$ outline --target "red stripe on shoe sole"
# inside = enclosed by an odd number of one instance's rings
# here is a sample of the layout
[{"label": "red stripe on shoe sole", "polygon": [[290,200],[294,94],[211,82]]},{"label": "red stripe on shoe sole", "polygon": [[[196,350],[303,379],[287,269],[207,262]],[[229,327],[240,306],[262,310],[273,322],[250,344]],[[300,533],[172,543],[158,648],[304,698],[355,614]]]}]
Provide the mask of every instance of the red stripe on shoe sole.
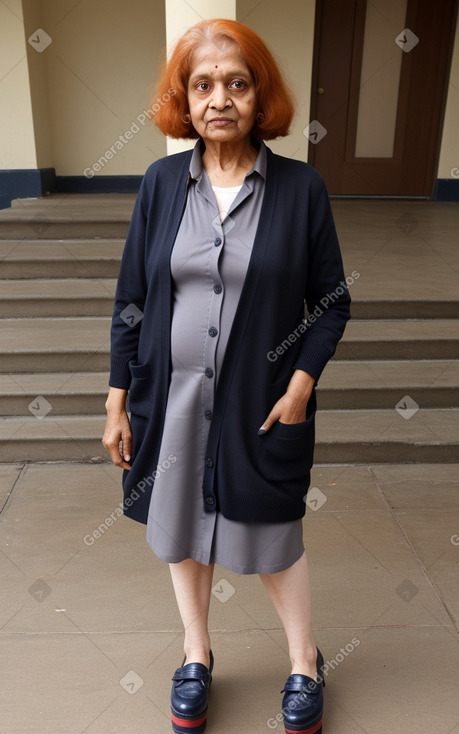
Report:
[{"label": "red stripe on shoe sole", "polygon": [[193,721],[188,720],[184,720],[175,716],[172,712],[171,717],[173,723],[184,728],[188,728],[192,729],[201,725],[206,721],[207,714],[198,719],[192,720]]},{"label": "red stripe on shoe sole", "polygon": [[286,734],[317,734],[321,729],[322,725],[322,721],[321,719],[318,723],[311,727],[307,729],[297,730],[295,731],[290,729],[286,726],[285,725],[285,730]]}]

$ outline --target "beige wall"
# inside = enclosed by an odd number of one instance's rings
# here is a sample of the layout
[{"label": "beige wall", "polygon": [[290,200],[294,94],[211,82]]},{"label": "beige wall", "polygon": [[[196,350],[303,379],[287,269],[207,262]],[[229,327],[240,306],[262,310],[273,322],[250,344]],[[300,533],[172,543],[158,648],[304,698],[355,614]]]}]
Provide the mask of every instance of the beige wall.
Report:
[{"label": "beige wall", "polygon": [[[289,138],[268,143],[274,151],[307,161],[307,141],[302,132],[309,122],[315,0],[162,0],[132,0],[128,7],[120,0],[102,0],[76,3],[70,0],[4,0],[0,6],[0,169],[32,168],[54,166],[58,175],[82,175],[118,141],[118,146],[95,173],[107,175],[142,174],[150,162],[166,154],[166,141],[151,122],[140,123],[138,117],[148,105],[167,43],[172,44],[184,29],[201,17],[235,17],[255,29],[264,39],[277,57],[296,98],[297,112]],[[459,28],[458,24],[441,150],[438,177],[452,179],[459,166]],[[41,54],[27,40],[38,28],[43,28],[53,40]],[[120,136],[131,130],[130,139],[120,143]]]},{"label": "beige wall", "polygon": [[166,14],[166,25],[168,50],[170,51],[182,34],[190,27],[201,20],[219,17],[223,18],[234,19],[236,16],[236,0],[186,0],[165,0]]},{"label": "beige wall", "polygon": [[459,16],[458,16],[455,41],[448,92],[439,164],[438,178],[459,178]]},{"label": "beige wall", "polygon": [[294,119],[291,134],[287,138],[268,142],[269,147],[277,153],[306,161],[308,153],[308,141],[302,131],[309,123],[314,26],[315,0],[261,0],[237,0],[237,19],[254,29],[263,39],[274,54],[289,84],[296,102],[296,115]]},{"label": "beige wall", "polygon": [[21,0],[10,0],[0,3],[0,169],[28,169],[37,167],[30,87],[29,71],[27,61],[26,38],[24,34]]},{"label": "beige wall", "polygon": [[30,93],[32,106],[35,143],[36,167],[41,168],[53,167],[54,163],[51,142],[51,122],[49,114],[49,104],[47,74],[46,51],[37,52],[33,44],[43,42],[44,36],[40,33],[36,33],[37,29],[41,29],[43,25],[41,3],[34,0],[23,0],[24,29],[25,39],[33,39],[26,43],[27,58],[30,82]]},{"label": "beige wall", "polygon": [[165,50],[165,24],[163,3],[149,0],[132,0],[128,7],[121,1],[101,0],[76,4],[71,0],[24,0],[26,15],[26,34],[37,22],[52,37],[52,43],[40,54],[33,49],[29,50],[30,66],[41,92],[35,89],[34,110],[36,114],[36,128],[43,143],[36,148],[43,165],[54,165],[57,175],[83,175],[84,171],[94,171],[93,166],[112,146],[112,151],[100,165],[97,172],[103,175],[142,174],[153,159],[166,155],[165,139],[146,118],[143,124],[137,118],[149,104],[161,57]]}]

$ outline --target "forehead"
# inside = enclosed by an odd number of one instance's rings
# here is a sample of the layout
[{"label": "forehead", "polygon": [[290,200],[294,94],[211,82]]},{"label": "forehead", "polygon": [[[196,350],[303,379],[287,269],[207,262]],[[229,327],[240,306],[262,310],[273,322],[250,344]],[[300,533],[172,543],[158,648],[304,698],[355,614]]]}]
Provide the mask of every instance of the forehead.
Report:
[{"label": "forehead", "polygon": [[191,59],[191,64],[190,77],[204,73],[212,76],[216,76],[222,73],[228,73],[232,70],[236,70],[251,75],[247,64],[236,43],[226,38],[218,38],[204,42],[194,49]]}]

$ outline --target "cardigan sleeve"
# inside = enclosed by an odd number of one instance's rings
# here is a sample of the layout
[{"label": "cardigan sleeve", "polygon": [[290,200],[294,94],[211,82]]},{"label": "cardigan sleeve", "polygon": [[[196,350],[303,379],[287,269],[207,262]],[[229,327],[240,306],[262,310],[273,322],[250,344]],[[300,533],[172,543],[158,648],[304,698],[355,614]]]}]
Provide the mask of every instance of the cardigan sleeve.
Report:
[{"label": "cardigan sleeve", "polygon": [[350,317],[350,296],[344,273],[342,259],[327,190],[321,177],[316,173],[310,187],[308,207],[309,219],[308,244],[308,271],[305,298],[308,312],[302,346],[294,367],[306,371],[317,381],[327,363],[335,352],[337,345],[343,334],[346,323]]},{"label": "cardigan sleeve", "polygon": [[129,389],[131,378],[129,362],[137,358],[138,345],[147,290],[147,284],[145,270],[145,241],[148,205],[147,174],[143,179],[135,204],[122,257],[115,298],[111,329],[110,370],[109,385],[116,388]]}]

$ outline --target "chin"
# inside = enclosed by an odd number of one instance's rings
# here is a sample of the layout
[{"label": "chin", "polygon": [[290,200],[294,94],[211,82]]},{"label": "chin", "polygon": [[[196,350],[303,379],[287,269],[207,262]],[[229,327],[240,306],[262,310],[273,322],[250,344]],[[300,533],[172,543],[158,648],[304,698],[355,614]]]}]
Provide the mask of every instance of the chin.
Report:
[{"label": "chin", "polygon": [[229,128],[217,129],[214,128],[206,131],[202,136],[205,140],[206,137],[212,140],[225,142],[229,142],[239,140],[247,135],[242,134],[239,130],[234,128],[228,129]]}]

